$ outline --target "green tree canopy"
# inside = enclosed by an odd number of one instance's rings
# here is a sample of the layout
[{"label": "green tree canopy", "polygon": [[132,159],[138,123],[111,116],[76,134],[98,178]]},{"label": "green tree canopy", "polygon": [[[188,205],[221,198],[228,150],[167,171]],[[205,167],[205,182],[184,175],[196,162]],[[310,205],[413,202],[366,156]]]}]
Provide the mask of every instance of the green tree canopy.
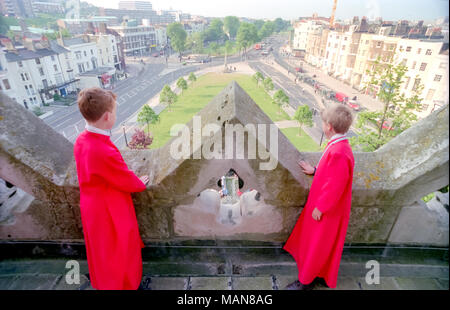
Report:
[{"label": "green tree canopy", "polygon": [[171,90],[170,86],[166,84],[163,88],[163,89],[160,95],[160,103],[164,103],[168,105],[170,112],[170,106],[177,101],[177,95]]},{"label": "green tree canopy", "polygon": [[407,71],[407,67],[401,64],[395,65],[394,64],[382,62],[378,58],[374,63],[371,69],[366,72],[369,77],[369,79],[365,86],[365,90],[376,94],[379,99],[383,104],[382,111],[359,112],[356,126],[360,131],[357,137],[353,137],[349,140],[353,146],[357,146],[363,151],[374,151],[411,126],[413,122],[417,120],[417,116],[413,112],[420,110],[422,98],[420,98],[423,88],[420,79],[416,78],[414,84],[412,93],[410,97],[406,97],[400,89],[405,77]]},{"label": "green tree canopy", "polygon": [[301,135],[301,130],[303,126],[307,126],[309,127],[313,126],[313,121],[312,117],[313,115],[311,110],[308,105],[304,104],[306,105],[300,105],[297,110],[294,116],[294,119],[298,121],[300,125],[299,130],[299,135]]},{"label": "green tree canopy", "polygon": [[196,81],[197,79],[194,73],[192,71],[189,75],[188,80],[192,82]]},{"label": "green tree canopy", "polygon": [[224,31],[230,39],[235,38],[237,34],[237,32],[239,28],[240,23],[239,19],[235,16],[226,16],[224,20]]},{"label": "green tree canopy", "polygon": [[281,90],[279,90],[274,94],[273,99],[275,104],[276,103],[277,104],[279,108],[279,112],[277,113],[281,113],[281,107],[284,105],[289,103],[289,97]]},{"label": "green tree canopy", "polygon": [[188,85],[186,81],[183,77],[180,77],[178,80],[176,85],[181,89],[182,89],[182,91],[186,90],[188,87]]},{"label": "green tree canopy", "polygon": [[243,22],[244,23],[241,23],[237,33],[236,39],[238,46],[244,50],[244,55],[246,52],[247,48],[248,48],[254,43],[258,41],[258,38],[257,29],[254,24],[247,23]]},{"label": "green tree canopy", "polygon": [[253,79],[257,82],[258,86],[260,81],[264,81],[264,77],[261,72],[256,72],[253,76]]},{"label": "green tree canopy", "polygon": [[159,115],[157,115],[151,107],[146,104],[143,107],[139,113],[137,119],[138,123],[144,125],[142,124],[146,124],[148,133],[150,133],[150,129],[149,126],[150,124],[154,124],[159,121]]},{"label": "green tree canopy", "polygon": [[224,38],[224,32],[223,28],[224,24],[223,23],[220,19],[216,18],[217,19],[213,19],[208,27],[205,32],[205,40],[208,41],[218,41]]},{"label": "green tree canopy", "polygon": [[268,21],[263,24],[263,26],[259,29],[258,34],[258,36],[260,40],[269,36],[275,31],[275,23],[270,21]]},{"label": "green tree canopy", "polygon": [[264,89],[268,92],[273,90],[274,88],[273,82],[271,78],[270,77],[266,77],[268,78],[264,79],[263,83]]},{"label": "green tree canopy", "polygon": [[183,27],[181,23],[171,23],[167,28],[167,34],[170,39],[172,48],[176,51],[180,53],[184,51],[186,42],[187,34]]},{"label": "green tree canopy", "polygon": [[276,18],[274,22],[275,26],[274,32],[279,32],[285,30],[290,24],[288,21],[284,21],[284,20],[280,18]]}]

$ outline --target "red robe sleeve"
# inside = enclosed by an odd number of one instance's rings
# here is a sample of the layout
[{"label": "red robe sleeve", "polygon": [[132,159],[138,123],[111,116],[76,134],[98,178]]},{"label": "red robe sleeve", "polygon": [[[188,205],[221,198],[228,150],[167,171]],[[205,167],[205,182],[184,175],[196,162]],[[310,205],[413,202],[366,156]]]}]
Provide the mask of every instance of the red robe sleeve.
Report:
[{"label": "red robe sleeve", "polygon": [[106,154],[104,153],[98,156],[92,166],[93,170],[93,173],[99,176],[118,190],[126,192],[140,192],[146,189],[146,185],[130,170],[129,170],[120,153],[118,150],[112,148],[107,150]]},{"label": "red robe sleeve", "polygon": [[340,198],[344,192],[346,186],[348,186],[348,182],[350,177],[349,162],[348,158],[343,153],[335,153],[330,156],[331,158],[327,161],[327,165],[323,167],[325,171],[321,172],[326,174],[323,184],[320,190],[320,195],[316,202],[316,208],[324,214],[333,209],[339,202]]}]

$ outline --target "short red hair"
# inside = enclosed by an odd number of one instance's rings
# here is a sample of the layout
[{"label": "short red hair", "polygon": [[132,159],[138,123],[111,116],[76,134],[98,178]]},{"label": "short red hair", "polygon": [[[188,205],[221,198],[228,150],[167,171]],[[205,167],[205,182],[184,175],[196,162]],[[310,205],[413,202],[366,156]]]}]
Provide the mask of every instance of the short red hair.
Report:
[{"label": "short red hair", "polygon": [[107,90],[97,87],[91,87],[83,89],[79,92],[77,100],[80,112],[87,121],[94,122],[100,119],[103,114],[108,111],[112,112],[117,95],[111,91]]}]

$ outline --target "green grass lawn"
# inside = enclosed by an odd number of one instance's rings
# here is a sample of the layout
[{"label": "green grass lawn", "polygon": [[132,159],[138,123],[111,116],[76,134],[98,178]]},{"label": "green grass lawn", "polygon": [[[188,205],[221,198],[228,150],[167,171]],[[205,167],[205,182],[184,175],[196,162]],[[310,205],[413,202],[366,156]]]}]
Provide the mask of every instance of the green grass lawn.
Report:
[{"label": "green grass lawn", "polygon": [[282,133],[286,136],[297,149],[302,152],[317,152],[321,151],[321,149],[317,143],[307,134],[302,130],[301,129],[301,134],[299,137],[299,128],[297,127],[293,127],[291,128],[287,128],[281,129]]},{"label": "green grass lawn", "polygon": [[[152,145],[149,147],[152,149],[161,147],[171,139],[170,132],[170,128],[175,124],[185,124],[189,122],[195,114],[201,110],[205,106],[232,81],[235,80],[250,96],[259,106],[274,122],[277,121],[290,119],[288,115],[283,111],[278,115],[278,107],[273,103],[271,98],[260,86],[259,88],[250,76],[239,74],[228,74],[210,73],[199,77],[193,84],[189,84],[189,88],[179,95],[177,102],[170,106],[170,113],[168,108],[161,112],[160,117],[160,122],[156,124],[150,125],[150,131],[154,138]],[[144,127],[147,132],[147,126]]]}]

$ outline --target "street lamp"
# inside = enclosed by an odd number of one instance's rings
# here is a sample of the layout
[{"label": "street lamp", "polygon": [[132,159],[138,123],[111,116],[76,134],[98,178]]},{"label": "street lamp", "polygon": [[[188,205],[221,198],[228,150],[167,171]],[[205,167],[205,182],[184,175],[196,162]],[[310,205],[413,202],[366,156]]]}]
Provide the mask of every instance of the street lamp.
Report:
[{"label": "street lamp", "polygon": [[125,125],[123,122],[122,125],[123,133],[126,144],[127,148],[128,146],[128,145],[125,129]]},{"label": "street lamp", "polygon": [[324,134],[324,132],[322,132],[322,133],[319,146],[321,146]]}]

